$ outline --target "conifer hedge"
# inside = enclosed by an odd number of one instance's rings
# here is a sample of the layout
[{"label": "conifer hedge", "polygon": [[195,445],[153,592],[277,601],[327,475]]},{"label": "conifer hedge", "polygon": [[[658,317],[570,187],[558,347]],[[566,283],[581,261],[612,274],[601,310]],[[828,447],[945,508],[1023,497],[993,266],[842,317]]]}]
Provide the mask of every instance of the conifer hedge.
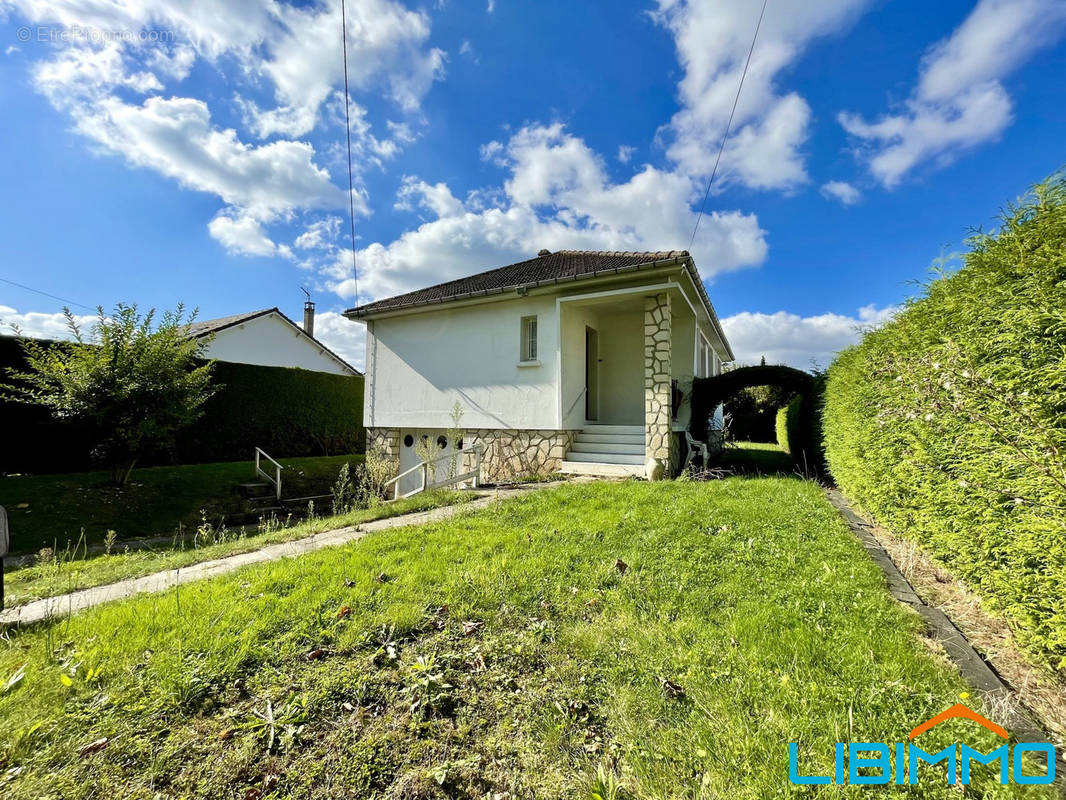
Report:
[{"label": "conifer hedge", "polygon": [[829,369],[824,405],[824,445],[831,473],[843,491],[897,533],[915,539],[1009,619],[1023,643],[1059,671],[1066,670],[1066,177],[1060,175],[1037,187],[1003,214],[997,230],[972,236],[961,270],[932,279],[921,298],[908,302],[896,318],[839,355]]}]

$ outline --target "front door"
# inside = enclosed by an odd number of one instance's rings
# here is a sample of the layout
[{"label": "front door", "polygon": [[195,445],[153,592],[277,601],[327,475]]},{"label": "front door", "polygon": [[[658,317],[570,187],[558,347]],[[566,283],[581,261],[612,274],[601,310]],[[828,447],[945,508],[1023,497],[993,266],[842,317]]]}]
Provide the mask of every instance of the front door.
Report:
[{"label": "front door", "polygon": [[598,396],[599,384],[599,370],[598,331],[586,326],[585,333],[586,355],[586,367],[585,371],[586,385],[586,400],[585,419],[592,421],[598,420],[599,400]]}]

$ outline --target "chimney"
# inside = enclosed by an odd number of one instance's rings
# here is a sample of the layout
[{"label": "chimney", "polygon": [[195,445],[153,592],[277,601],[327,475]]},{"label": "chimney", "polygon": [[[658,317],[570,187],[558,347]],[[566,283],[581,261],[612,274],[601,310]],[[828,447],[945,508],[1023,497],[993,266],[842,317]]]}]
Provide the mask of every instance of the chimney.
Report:
[{"label": "chimney", "polygon": [[304,304],[303,328],[306,334],[310,337],[314,338],[314,328],[315,306],[314,302],[309,299]]}]

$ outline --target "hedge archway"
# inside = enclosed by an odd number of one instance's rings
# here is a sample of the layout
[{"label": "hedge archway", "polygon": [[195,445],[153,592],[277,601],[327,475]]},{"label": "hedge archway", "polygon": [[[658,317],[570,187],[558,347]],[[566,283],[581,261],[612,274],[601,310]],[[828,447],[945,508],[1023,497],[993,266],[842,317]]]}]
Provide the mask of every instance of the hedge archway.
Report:
[{"label": "hedge archway", "polygon": [[817,414],[819,379],[810,373],[784,365],[761,365],[742,367],[710,377],[693,379],[691,402],[691,428],[694,438],[707,438],[711,418],[716,408],[740,390],[758,386],[775,386],[794,392],[800,399],[799,410],[793,412],[790,439],[796,442],[792,454],[799,464],[805,464],[808,468],[820,471],[822,460],[818,433]]}]

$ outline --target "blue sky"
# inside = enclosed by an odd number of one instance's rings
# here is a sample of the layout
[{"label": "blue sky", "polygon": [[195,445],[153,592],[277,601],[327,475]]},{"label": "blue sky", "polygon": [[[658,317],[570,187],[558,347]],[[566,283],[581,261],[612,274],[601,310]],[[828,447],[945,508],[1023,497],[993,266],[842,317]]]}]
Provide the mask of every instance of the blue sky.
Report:
[{"label": "blue sky", "polygon": [[[199,306],[201,319],[276,305],[297,317],[305,284],[318,302],[321,338],[361,366],[363,329],[337,314],[355,300],[348,235],[339,3],[136,0],[121,4],[0,0],[0,64],[3,278],[90,306],[134,301],[146,307]],[[961,250],[970,228],[993,226],[999,208],[1066,163],[1066,0],[983,0],[978,2],[770,0],[728,142],[693,252],[740,359],[824,364],[864,326],[885,319],[939,255]],[[639,3],[453,0],[416,5],[394,0],[352,0],[348,7],[360,299],[366,301],[529,257],[539,249],[686,249],[758,16],[758,3],[684,0]],[[61,302],[0,282],[0,318],[39,335],[56,335]]]}]

